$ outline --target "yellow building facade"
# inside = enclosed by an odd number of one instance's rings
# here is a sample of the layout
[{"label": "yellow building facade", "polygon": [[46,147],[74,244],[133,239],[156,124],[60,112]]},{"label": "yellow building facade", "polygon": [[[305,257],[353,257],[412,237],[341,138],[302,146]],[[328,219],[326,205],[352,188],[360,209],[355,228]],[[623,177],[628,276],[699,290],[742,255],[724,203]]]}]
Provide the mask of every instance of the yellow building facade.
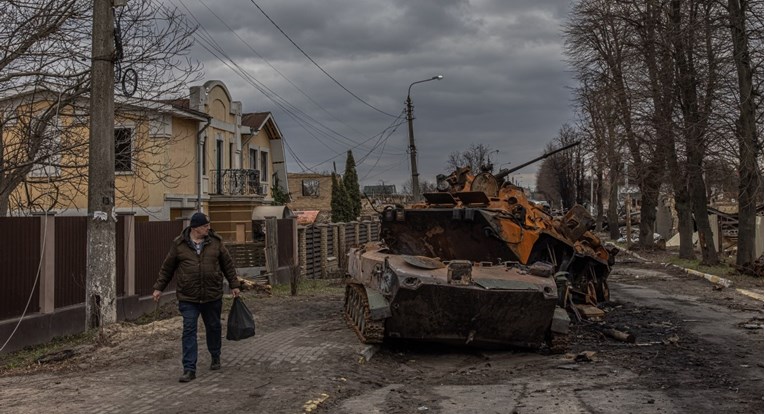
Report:
[{"label": "yellow building facade", "polygon": [[[272,204],[272,187],[277,182],[284,193],[289,194],[284,154],[283,137],[270,112],[242,113],[242,102],[234,100],[224,82],[214,80],[190,88],[188,98],[168,102],[131,104],[115,102],[115,212],[119,214],[134,214],[137,220],[171,220],[187,218],[197,210],[209,214],[214,229],[228,241],[242,242],[252,240],[252,210],[258,206]],[[66,133],[53,133],[51,138],[61,147],[61,142],[85,142],[61,154],[59,158],[49,157],[27,175],[25,182],[17,186],[13,192],[9,215],[25,215],[48,210],[60,215],[87,215],[87,124],[74,128],[66,128]],[[4,144],[24,141],[22,122],[4,126],[2,133]],[[56,125],[76,122],[75,110],[57,107]],[[35,204],[28,201],[41,200]]]}]

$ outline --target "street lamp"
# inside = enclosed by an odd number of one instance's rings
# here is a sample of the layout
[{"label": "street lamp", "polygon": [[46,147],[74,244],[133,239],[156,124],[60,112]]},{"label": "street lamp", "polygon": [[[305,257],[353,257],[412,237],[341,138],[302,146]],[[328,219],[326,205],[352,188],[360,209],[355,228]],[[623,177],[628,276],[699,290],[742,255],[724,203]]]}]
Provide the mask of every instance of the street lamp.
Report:
[{"label": "street lamp", "polygon": [[413,123],[413,118],[412,114],[413,110],[412,101],[410,96],[412,86],[416,84],[430,81],[443,79],[443,75],[438,75],[431,78],[414,82],[409,85],[406,103],[407,109],[407,116],[409,136],[409,147],[411,164],[412,178],[412,193],[413,201],[416,202],[420,200],[420,191],[416,160],[416,147],[414,142]]}]

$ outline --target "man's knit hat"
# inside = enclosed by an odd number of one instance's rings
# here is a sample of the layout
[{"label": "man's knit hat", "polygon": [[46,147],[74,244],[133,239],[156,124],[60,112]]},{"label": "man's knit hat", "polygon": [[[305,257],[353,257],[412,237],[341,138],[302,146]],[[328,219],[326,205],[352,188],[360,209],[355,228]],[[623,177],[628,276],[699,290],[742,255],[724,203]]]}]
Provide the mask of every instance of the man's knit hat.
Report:
[{"label": "man's knit hat", "polygon": [[209,221],[206,216],[206,215],[200,212],[197,212],[192,215],[190,222],[190,226],[191,228],[195,228],[209,223]]}]

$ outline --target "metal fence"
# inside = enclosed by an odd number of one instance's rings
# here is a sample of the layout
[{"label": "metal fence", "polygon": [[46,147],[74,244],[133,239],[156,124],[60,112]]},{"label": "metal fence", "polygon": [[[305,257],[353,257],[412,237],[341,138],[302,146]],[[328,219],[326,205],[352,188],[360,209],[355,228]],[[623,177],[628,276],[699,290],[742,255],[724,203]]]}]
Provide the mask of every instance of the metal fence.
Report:
[{"label": "metal fence", "polygon": [[31,219],[24,217],[0,217],[0,228],[4,232],[4,237],[0,238],[0,282],[2,286],[0,290],[0,319],[4,319],[22,314],[28,300],[30,304],[28,312],[39,312],[39,283],[36,279],[41,259],[41,233],[40,220],[36,218]]},{"label": "metal fence", "polygon": [[[52,252],[45,252],[45,256],[51,256],[53,265],[53,307],[60,308],[80,304],[85,301],[87,266],[87,217],[60,216],[53,218],[51,228],[41,227],[41,217],[0,217],[0,227],[7,236],[0,240],[0,306],[0,320],[20,316],[23,312],[28,300],[30,304],[27,313],[40,312],[40,287],[44,260],[42,248],[44,236],[52,240],[53,247]],[[183,229],[183,221],[167,222],[135,222],[135,292],[139,295],[150,295],[161,264],[169,249],[171,242]],[[125,296],[125,272],[127,256],[125,217],[119,216],[116,226],[116,296]],[[174,290],[175,284],[171,283],[167,290]]]},{"label": "metal fence", "polygon": [[[174,221],[135,222],[135,292],[139,295],[150,295],[153,291],[153,286],[158,276],[159,269],[171,246],[173,239],[179,235],[183,229],[183,221],[178,220]],[[170,291],[175,290],[175,281],[174,278],[165,290]]]},{"label": "metal fence", "polygon": [[87,263],[87,217],[55,217],[55,256],[54,261],[55,265],[54,306],[58,308],[85,302]]},{"label": "metal fence", "polygon": [[264,195],[266,190],[260,181],[260,171],[252,169],[221,169],[221,170],[211,170],[211,194],[226,195]]}]

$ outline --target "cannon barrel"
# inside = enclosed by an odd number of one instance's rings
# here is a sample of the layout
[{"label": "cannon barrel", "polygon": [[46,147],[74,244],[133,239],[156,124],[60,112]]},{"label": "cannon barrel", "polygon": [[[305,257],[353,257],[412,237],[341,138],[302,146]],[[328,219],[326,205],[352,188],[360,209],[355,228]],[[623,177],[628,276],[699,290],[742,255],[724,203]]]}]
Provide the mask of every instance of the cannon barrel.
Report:
[{"label": "cannon barrel", "polygon": [[512,168],[508,169],[503,169],[496,174],[495,176],[498,180],[502,180],[508,175],[518,170],[536,162],[540,160],[544,159],[557,153],[568,149],[578,145],[582,142],[580,140],[575,142],[567,145],[544,154],[527,162]]}]

